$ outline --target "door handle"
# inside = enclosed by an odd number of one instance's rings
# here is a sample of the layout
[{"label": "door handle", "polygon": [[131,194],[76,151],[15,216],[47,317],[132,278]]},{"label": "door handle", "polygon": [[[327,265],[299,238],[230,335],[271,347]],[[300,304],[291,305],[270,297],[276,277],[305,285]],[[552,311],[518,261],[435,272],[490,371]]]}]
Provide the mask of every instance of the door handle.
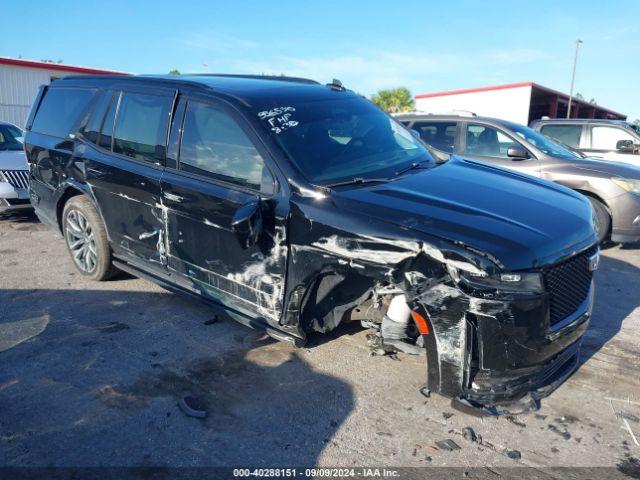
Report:
[{"label": "door handle", "polygon": [[167,192],[163,192],[163,196],[168,200],[180,203],[184,201],[184,198],[181,196]]}]

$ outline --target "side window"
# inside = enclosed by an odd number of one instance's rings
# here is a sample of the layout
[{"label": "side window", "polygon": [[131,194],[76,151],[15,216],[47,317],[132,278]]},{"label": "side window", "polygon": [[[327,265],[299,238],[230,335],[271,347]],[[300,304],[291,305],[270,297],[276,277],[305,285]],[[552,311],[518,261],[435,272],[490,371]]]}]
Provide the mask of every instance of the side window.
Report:
[{"label": "side window", "polygon": [[454,149],[456,130],[456,122],[415,122],[412,128],[420,133],[420,136],[423,141],[437,149],[448,153],[452,153]]},{"label": "side window", "polygon": [[110,103],[112,95],[111,92],[103,92],[93,108],[90,116],[85,126],[82,127],[80,132],[85,138],[87,140],[95,144],[97,144],[100,131],[105,115],[107,109]]},{"label": "side window", "polygon": [[591,130],[591,140],[592,148],[598,150],[616,150],[616,145],[619,140],[632,140],[635,144],[636,142],[635,138],[629,133],[619,128],[606,126],[593,126]]},{"label": "side window", "polygon": [[123,92],[120,101],[114,131],[113,152],[121,154],[139,160],[145,161],[159,165],[164,163],[166,151],[166,140],[169,116],[173,98],[169,97],[128,92]]},{"label": "side window", "polygon": [[508,148],[520,145],[509,137],[493,127],[482,125],[472,124],[468,124],[466,131],[466,146],[465,153],[473,155],[503,158],[508,158],[507,152]]},{"label": "side window", "polygon": [[179,157],[180,169],[189,172],[204,175],[261,190],[265,193],[273,192],[273,180],[269,172],[265,167],[261,156],[245,133],[230,116],[208,104],[190,101],[186,109]]},{"label": "side window", "polygon": [[573,148],[579,148],[582,129],[582,125],[543,125],[540,131],[543,135],[559,141]]},{"label": "side window", "polygon": [[88,89],[66,88],[49,88],[46,93],[36,114],[31,129],[32,131],[62,138],[66,137],[78,123],[82,114],[91,100],[94,92]]},{"label": "side window", "polygon": [[115,117],[120,98],[120,94],[117,94],[112,97],[105,119],[102,123],[98,144],[105,149],[111,150]]}]

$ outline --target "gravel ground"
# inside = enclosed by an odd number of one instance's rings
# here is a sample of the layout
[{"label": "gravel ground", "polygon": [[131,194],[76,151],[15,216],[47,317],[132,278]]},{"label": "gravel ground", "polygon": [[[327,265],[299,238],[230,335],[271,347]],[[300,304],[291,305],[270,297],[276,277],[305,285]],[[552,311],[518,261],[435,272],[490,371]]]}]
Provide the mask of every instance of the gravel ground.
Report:
[{"label": "gravel ground", "polygon": [[[451,409],[448,400],[437,396],[427,400],[418,393],[426,372],[423,359],[402,355],[397,358],[369,356],[364,331],[351,325],[327,337],[314,338],[311,345],[299,350],[231,321],[210,322],[215,316],[210,308],[168,292],[143,280],[127,277],[101,283],[88,282],[75,272],[61,239],[29,215],[0,217],[0,466],[286,466],[299,465],[352,466],[490,466],[494,468],[517,466],[630,466],[640,457],[640,406],[640,250],[615,247],[605,250],[598,276],[595,314],[584,342],[581,368],[533,414],[509,418],[475,418]],[[210,415],[204,420],[188,418],[176,404],[187,393],[204,399]],[[435,448],[435,442],[452,438],[461,449],[451,451]],[[470,442],[461,435],[467,425],[482,437],[482,444]],[[508,457],[506,448],[520,451],[520,459]]]}]

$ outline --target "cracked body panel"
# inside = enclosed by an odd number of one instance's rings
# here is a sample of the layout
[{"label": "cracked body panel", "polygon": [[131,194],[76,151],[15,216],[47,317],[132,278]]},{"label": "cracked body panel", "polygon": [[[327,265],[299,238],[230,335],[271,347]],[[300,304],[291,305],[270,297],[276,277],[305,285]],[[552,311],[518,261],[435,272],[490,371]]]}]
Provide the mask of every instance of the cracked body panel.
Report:
[{"label": "cracked body panel", "polygon": [[[454,398],[463,407],[494,414],[526,409],[554,388],[574,370],[580,339],[588,324],[593,294],[591,269],[598,257],[589,201],[565,188],[475,162],[454,159],[443,165],[435,164],[427,151],[394,121],[352,93],[314,85],[289,88],[276,81],[279,91],[238,98],[173,78],[156,94],[172,104],[164,166],[122,157],[82,137],[61,143],[36,132],[28,132],[26,148],[33,174],[32,195],[40,219],[58,228],[60,207],[72,194],[88,195],[103,220],[116,266],[175,290],[197,296],[223,307],[230,316],[252,327],[263,328],[273,337],[303,345],[308,335],[330,332],[344,322],[358,321],[373,330],[379,350],[424,354],[427,362],[426,389]],[[376,137],[399,139],[422,155],[423,169],[411,162],[407,175],[392,167],[389,181],[354,179],[354,184],[317,185],[304,176],[279,139],[304,127],[317,106],[344,99],[352,107],[374,117]],[[252,188],[181,170],[180,150],[186,112],[190,101],[207,102],[237,123],[253,148],[251,156],[262,160],[261,186]],[[154,79],[91,79],[65,79],[66,86],[79,88],[89,82],[96,90],[123,91]],[[554,291],[571,276],[588,281],[578,305]],[[345,148],[342,130],[334,131],[325,151]],[[351,148],[364,149],[376,139],[358,139]],[[291,148],[308,145],[315,133],[310,132]],[[309,105],[289,106],[303,97],[312,100]]]}]

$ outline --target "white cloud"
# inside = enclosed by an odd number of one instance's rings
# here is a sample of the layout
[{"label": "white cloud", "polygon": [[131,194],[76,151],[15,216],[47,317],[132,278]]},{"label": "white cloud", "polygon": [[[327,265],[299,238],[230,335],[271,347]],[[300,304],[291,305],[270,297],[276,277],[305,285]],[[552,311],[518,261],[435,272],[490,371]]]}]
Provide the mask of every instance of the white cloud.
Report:
[{"label": "white cloud", "polygon": [[[257,60],[245,59],[232,61],[230,65],[235,72],[262,74],[283,74],[310,78],[323,82],[338,78],[349,88],[368,95],[380,89],[402,85],[407,86],[417,93],[428,87],[435,76],[456,74],[476,77],[479,71],[489,71],[548,60],[550,56],[540,51],[529,49],[502,50],[462,54],[444,53],[423,53],[381,52],[330,57],[312,57],[276,56]],[[519,77],[509,81],[527,80]]]}]

